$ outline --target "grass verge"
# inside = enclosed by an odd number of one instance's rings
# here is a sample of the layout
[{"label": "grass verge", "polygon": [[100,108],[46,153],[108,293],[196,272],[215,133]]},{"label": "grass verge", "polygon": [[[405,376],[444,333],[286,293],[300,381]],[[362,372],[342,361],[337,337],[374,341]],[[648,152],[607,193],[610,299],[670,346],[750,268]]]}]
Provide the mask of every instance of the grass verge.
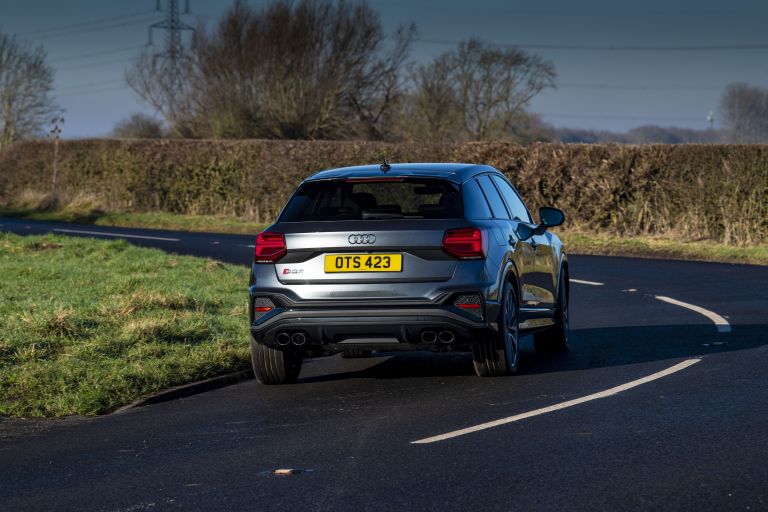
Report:
[{"label": "grass verge", "polygon": [[664,238],[647,237],[625,237],[587,233],[571,232],[557,232],[563,241],[569,253],[574,254],[604,255],[703,261],[761,265],[768,265],[768,245],[734,246],[707,241],[688,242]]},{"label": "grass verge", "polygon": [[249,367],[247,338],[246,269],[201,258],[169,255],[159,250],[139,248],[125,242],[48,236],[23,237],[0,233],[0,414],[25,417],[36,416],[93,415],[107,413],[147,393]]},{"label": "grass verge", "polygon": [[181,231],[224,233],[256,235],[268,225],[233,217],[206,215],[184,215],[161,212],[145,213],[134,213],[104,212],[96,210],[83,210],[75,208],[68,208],[52,210],[42,210],[4,206],[0,206],[0,216],[21,218],[30,220],[64,222],[120,227],[175,230]]},{"label": "grass verge", "polygon": [[[641,237],[627,237],[615,235],[587,233],[557,229],[555,233],[562,238],[570,254],[606,255],[691,260],[762,265],[768,265],[768,245],[734,246],[708,241],[684,241],[677,239],[645,236]],[[45,210],[5,206],[0,208],[0,215],[35,220],[69,222],[109,226],[255,235],[267,225],[233,217],[173,214],[169,213],[107,213],[85,209],[69,208],[54,210]]]}]

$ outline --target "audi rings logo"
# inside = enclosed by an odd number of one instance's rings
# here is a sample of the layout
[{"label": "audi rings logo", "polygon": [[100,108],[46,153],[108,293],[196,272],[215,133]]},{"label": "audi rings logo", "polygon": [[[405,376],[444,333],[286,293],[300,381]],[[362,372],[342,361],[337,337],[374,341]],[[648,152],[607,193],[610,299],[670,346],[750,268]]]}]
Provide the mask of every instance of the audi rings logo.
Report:
[{"label": "audi rings logo", "polygon": [[375,235],[371,234],[353,234],[348,237],[348,242],[351,244],[371,244],[375,243],[376,239]]}]

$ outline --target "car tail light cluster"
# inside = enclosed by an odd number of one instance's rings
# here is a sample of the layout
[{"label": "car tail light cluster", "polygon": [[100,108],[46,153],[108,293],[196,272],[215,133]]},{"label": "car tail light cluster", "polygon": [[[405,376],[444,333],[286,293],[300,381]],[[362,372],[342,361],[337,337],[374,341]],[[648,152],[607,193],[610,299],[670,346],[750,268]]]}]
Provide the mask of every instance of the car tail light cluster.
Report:
[{"label": "car tail light cluster", "polygon": [[486,256],[483,236],[483,231],[478,228],[461,228],[457,229],[450,229],[445,232],[442,244],[442,249],[447,253],[459,259],[482,259]]},{"label": "car tail light cluster", "polygon": [[254,263],[275,263],[287,253],[287,247],[284,234],[280,233],[266,232],[262,232],[257,236],[255,244]]},{"label": "car tail light cluster", "polygon": [[483,314],[482,301],[480,296],[476,294],[468,294],[466,295],[461,295],[454,300],[454,305],[465,312],[479,319],[483,319]]}]

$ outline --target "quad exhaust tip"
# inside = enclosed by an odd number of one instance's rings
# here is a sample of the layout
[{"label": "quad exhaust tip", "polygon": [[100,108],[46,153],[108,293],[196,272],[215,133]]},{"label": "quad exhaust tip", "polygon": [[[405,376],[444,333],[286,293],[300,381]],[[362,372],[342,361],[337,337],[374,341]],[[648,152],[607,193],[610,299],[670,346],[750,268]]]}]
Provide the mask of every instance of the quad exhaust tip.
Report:
[{"label": "quad exhaust tip", "polygon": [[421,341],[425,343],[433,343],[437,341],[437,335],[434,331],[426,330],[421,332]]},{"label": "quad exhaust tip", "polygon": [[276,343],[281,346],[285,346],[289,344],[291,340],[291,338],[288,333],[283,332],[276,334]]},{"label": "quad exhaust tip", "polygon": [[303,346],[306,342],[306,337],[304,333],[299,332],[295,333],[291,336],[291,342],[296,346]]},{"label": "quad exhaust tip", "polygon": [[445,344],[449,344],[453,342],[455,338],[453,332],[448,330],[440,331],[440,332],[438,336],[440,342]]}]

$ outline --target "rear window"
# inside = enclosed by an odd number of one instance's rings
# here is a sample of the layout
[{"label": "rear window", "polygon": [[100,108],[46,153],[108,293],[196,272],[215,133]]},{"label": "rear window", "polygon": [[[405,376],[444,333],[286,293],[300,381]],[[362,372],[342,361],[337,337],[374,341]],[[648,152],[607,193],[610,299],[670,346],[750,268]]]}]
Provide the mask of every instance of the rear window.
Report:
[{"label": "rear window", "polygon": [[451,219],[463,217],[463,211],[460,194],[456,185],[440,179],[410,178],[385,180],[333,180],[309,182],[302,186],[290,200],[279,219],[280,222],[324,221],[343,220],[375,220],[405,218]]}]

